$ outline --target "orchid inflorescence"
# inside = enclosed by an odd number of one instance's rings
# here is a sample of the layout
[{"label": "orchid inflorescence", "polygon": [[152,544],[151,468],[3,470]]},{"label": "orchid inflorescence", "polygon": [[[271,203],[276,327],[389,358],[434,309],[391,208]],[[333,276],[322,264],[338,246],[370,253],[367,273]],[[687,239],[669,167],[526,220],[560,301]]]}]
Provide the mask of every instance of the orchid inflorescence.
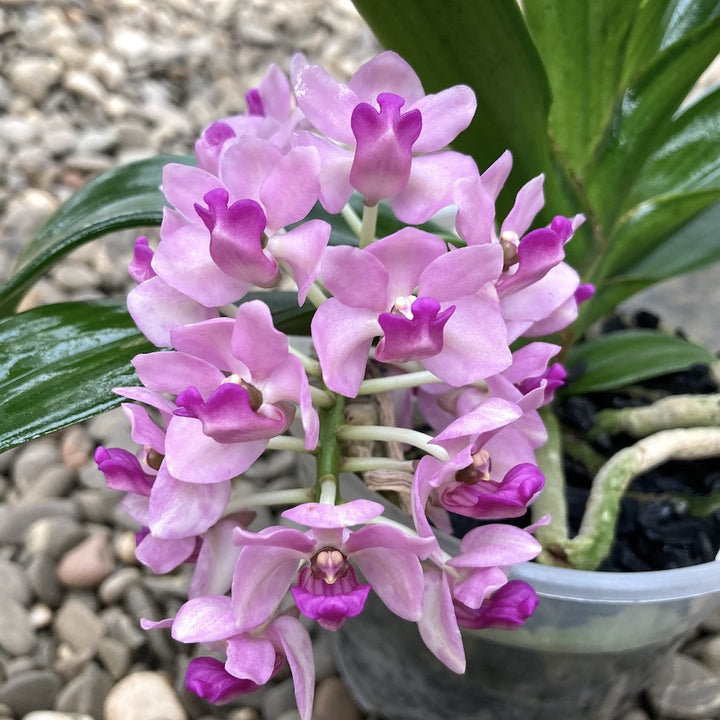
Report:
[{"label": "orchid inflorescence", "polygon": [[[465,661],[460,628],[511,628],[522,624],[538,603],[532,587],[507,577],[508,566],[535,558],[541,549],[530,529],[485,521],[464,534],[456,557],[443,550],[435,532],[451,532],[453,515],[484,521],[521,517],[544,484],[533,453],[547,438],[537,409],[549,402],[566,374],[553,359],[560,347],[548,342],[526,340],[562,330],[577,316],[577,304],[593,292],[564,261],[563,247],[583,218],[556,217],[549,226],[528,231],[544,202],[542,175],[524,185],[507,217],[496,227],[495,203],[513,164],[508,152],[481,174],[472,158],[445,148],[470,123],[476,108],[474,92],[464,85],[426,96],[415,72],[396,53],[384,52],[361,67],[345,86],[298,54],[291,62],[291,82],[275,65],[247,96],[247,113],[212,123],[195,144],[197,166],[168,164],[161,185],[167,202],[156,251],[140,237],[129,272],[138,283],[128,296],[128,309],[139,328],[160,351],[136,356],[132,363],[143,386],[118,388],[139,452],[99,447],[95,458],[110,487],[126,492],[124,508],[139,524],[137,559],[160,574],[194,562],[189,598],[174,617],[144,625],[169,628],[177,641],[206,644],[208,653],[189,662],[186,685],[202,697],[221,704],[265,684],[288,661],[301,717],[310,720],[315,674],[310,638],[299,613],[333,631],[361,611],[371,588],[392,612],[417,624],[427,647],[452,670],[463,673]],[[232,490],[235,483],[267,449],[289,449],[316,455],[318,477],[314,487],[253,495],[251,506],[281,504],[283,525],[248,531],[253,515]],[[299,305],[315,306],[310,333],[316,356],[292,346],[257,291],[293,281]],[[340,471],[363,473],[369,485],[395,498],[408,512],[407,526],[387,518],[385,504],[367,499],[342,500],[338,482]],[[331,224],[310,214],[319,204],[327,215],[340,215],[358,237],[357,245],[331,244]],[[402,228],[376,240],[378,204],[387,205]],[[454,212],[454,230],[440,230],[439,212]],[[352,412],[361,397],[373,411]],[[362,196],[361,218],[349,201]]]}]

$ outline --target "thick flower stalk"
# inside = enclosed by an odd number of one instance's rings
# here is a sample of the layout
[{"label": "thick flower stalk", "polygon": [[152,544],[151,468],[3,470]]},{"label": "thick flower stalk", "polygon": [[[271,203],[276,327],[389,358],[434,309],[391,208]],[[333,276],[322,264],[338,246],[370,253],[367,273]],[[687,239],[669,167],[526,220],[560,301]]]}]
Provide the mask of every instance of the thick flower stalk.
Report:
[{"label": "thick flower stalk", "polygon": [[[534,454],[548,437],[537,410],[548,403],[566,375],[553,358],[560,348],[550,342],[510,343],[566,327],[589,291],[564,261],[564,246],[583,217],[556,217],[548,227],[531,227],[543,203],[542,176],[529,181],[498,228],[494,205],[513,162],[508,152],[480,175],[473,159],[446,147],[470,122],[476,106],[473,91],[462,85],[428,96],[410,66],[389,51],[364,64],[345,86],[298,54],[292,61],[290,82],[275,65],[247,96],[247,112],[212,123],[195,143],[196,167],[172,163],[164,169],[162,188],[167,201],[157,246],[140,237],[129,272],[138,284],[128,296],[129,313],[158,350],[133,359],[141,387],[119,388],[139,451],[99,447],[95,458],[110,487],[126,492],[123,506],[138,525],[137,558],[156,572],[168,572],[185,563],[194,565],[189,597],[173,618],[144,622],[145,627],[168,627],[176,641],[203,644],[187,669],[187,688],[209,700],[223,704],[270,681],[288,662],[302,720],[312,715],[314,676],[310,639],[298,615],[334,632],[361,614],[371,591],[394,613],[416,624],[427,646],[454,672],[464,670],[461,628],[513,628],[526,622],[538,600],[531,586],[507,579],[510,565],[534,559],[540,549],[531,529],[496,523],[505,518],[522,518],[544,485]],[[315,456],[318,476],[312,486],[240,496],[233,489],[263,452],[285,448]],[[298,306],[315,308],[309,328],[314,350],[301,350],[278,328],[286,315],[273,316],[273,294],[278,286],[295,288]],[[405,524],[391,521],[382,502],[341,497],[340,469],[364,473],[368,482],[409,511]],[[281,505],[277,524],[250,530],[251,506]],[[379,205],[394,214],[393,232],[377,239]],[[457,556],[443,552],[437,535],[459,531]],[[335,222],[357,233],[357,246],[331,237]],[[441,231],[431,220],[440,209],[455,219],[455,229]],[[361,219],[348,203],[354,193],[364,207]],[[313,217],[318,204],[333,217],[330,222]]]}]

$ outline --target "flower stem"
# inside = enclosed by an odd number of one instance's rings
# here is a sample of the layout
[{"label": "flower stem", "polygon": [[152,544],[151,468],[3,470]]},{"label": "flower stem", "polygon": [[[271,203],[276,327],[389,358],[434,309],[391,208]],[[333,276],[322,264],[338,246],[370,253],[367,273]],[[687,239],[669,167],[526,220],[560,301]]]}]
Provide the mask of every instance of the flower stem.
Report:
[{"label": "flower stem", "polygon": [[331,407],[321,408],[319,412],[320,425],[317,455],[317,479],[315,489],[320,498],[327,496],[326,484],[328,481],[337,486],[341,458],[338,432],[344,421],[344,397],[340,395],[335,395],[335,402]]},{"label": "flower stem", "polygon": [[313,305],[317,308],[324,302],[328,299],[324,292],[316,282],[313,282],[310,286],[308,290],[307,297]]},{"label": "flower stem", "polygon": [[269,439],[267,446],[268,449],[279,450],[287,450],[295,452],[313,452],[307,450],[304,445],[304,439],[302,438],[285,435],[280,435]]},{"label": "flower stem", "polygon": [[348,202],[341,211],[341,215],[352,232],[359,238],[361,234],[362,223],[356,212],[354,210]]},{"label": "flower stem", "polygon": [[367,395],[385,392],[397,389],[415,387],[426,384],[445,382],[429,371],[424,370],[420,371],[369,379],[363,381],[360,386],[358,393],[360,395]]},{"label": "flower stem", "polygon": [[322,370],[319,362],[291,345],[289,345],[288,348],[289,353],[293,355],[300,360],[307,374],[316,377],[322,377]]},{"label": "flower stem", "polygon": [[359,241],[359,247],[363,248],[375,241],[375,234],[378,212],[378,204],[371,206],[363,205],[363,209],[362,224]]},{"label": "flower stem", "polygon": [[312,499],[312,489],[308,488],[295,488],[289,489],[255,493],[231,499],[224,514],[228,514],[248,508],[281,505],[293,505],[307,502]]},{"label": "flower stem", "polygon": [[424,433],[410,429],[386,426],[379,426],[361,425],[357,426],[349,425],[344,425],[338,429],[338,436],[340,440],[348,441],[367,441],[396,442],[408,444],[418,448],[438,459],[442,462],[446,462],[450,459],[447,451],[440,446],[431,444],[433,437]]},{"label": "flower stem", "polygon": [[343,460],[340,466],[340,472],[365,472],[375,470],[394,470],[403,472],[414,473],[413,461],[405,460],[397,460],[392,458],[382,457],[348,457]]}]

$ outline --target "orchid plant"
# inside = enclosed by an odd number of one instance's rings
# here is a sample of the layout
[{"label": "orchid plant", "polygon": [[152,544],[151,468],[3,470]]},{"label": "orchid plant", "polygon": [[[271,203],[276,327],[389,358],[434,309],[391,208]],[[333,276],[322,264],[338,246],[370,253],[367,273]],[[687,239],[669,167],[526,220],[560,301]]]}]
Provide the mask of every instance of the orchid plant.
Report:
[{"label": "orchid plant", "polygon": [[[196,142],[194,156],[144,160],[99,177],[61,207],[29,247],[0,294],[0,307],[11,311],[33,280],[70,249],[109,230],[160,224],[159,243],[138,238],[129,272],[137,284],[123,306],[113,301],[70,303],[31,310],[0,320],[6,374],[0,450],[121,404],[139,451],[100,447],[94,456],[110,487],[125,492],[124,508],[139,524],[137,558],[158,574],[194,564],[188,599],[173,618],[145,621],[146,627],[169,627],[177,640],[207,647],[187,668],[188,688],[219,704],[262,686],[288,662],[302,719],[311,718],[314,682],[311,644],[303,617],[331,631],[360,613],[371,590],[398,616],[416,623],[426,645],[452,671],[465,670],[461,628],[518,627],[532,614],[538,599],[529,584],[508,578],[508,567],[540,556],[543,535],[564,560],[596,558],[608,529],[594,526],[574,545],[556,534],[562,499],[556,489],[558,442],[550,410],[554,393],[600,390],[712,359],[706,350],[678,338],[637,333],[607,341],[582,338],[590,323],[637,288],[720,257],[720,248],[706,228],[718,210],[717,153],[682,183],[671,160],[686,151],[700,159],[718,138],[696,133],[717,119],[718,91],[672,118],[684,94],[717,50],[718,3],[700,2],[692,18],[676,3],[609,2],[559,13],[560,3],[527,1],[525,19],[513,0],[490,0],[460,9],[423,0],[398,0],[392,8],[356,1],[384,43],[413,61],[423,80],[400,54],[387,50],[359,68],[346,85],[297,54],[287,76],[275,65],[247,96],[247,112],[212,123]],[[587,40],[598,84],[582,91],[589,101],[582,132],[568,134],[577,106],[548,99],[572,96],[562,72],[577,45],[556,42],[551,30],[560,16],[605,29]],[[242,496],[236,482],[266,450],[289,450],[316,460],[310,486]],[[377,498],[344,499],[339,475],[361,474]],[[281,508],[279,524],[253,533],[251,508],[265,505]],[[440,540],[462,516],[474,524],[452,557]],[[619,484],[612,467],[594,513],[604,517]],[[468,48],[503,59],[492,73],[467,62]],[[669,268],[664,260],[691,232],[692,256]],[[523,517],[531,503],[536,515],[528,528],[495,521]],[[388,516],[388,497],[406,511],[406,523]],[[705,454],[719,453],[717,433],[699,444]],[[671,97],[656,100],[667,78],[673,78]],[[601,23],[622,7],[619,25]],[[523,115],[497,115],[521,103]],[[479,33],[480,42],[463,42],[465,33]],[[566,388],[566,365],[578,376]],[[467,77],[452,78],[458,65]]]}]

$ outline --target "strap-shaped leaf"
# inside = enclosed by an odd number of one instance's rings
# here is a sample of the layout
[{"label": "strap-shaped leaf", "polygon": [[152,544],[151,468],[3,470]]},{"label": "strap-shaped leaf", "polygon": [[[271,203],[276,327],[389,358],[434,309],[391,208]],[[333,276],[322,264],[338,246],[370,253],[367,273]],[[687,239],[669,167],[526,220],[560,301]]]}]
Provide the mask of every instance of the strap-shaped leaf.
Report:
[{"label": "strap-shaped leaf", "polygon": [[707,94],[682,112],[670,125],[660,138],[660,146],[647,161],[626,203],[626,207],[632,207],[640,202],[659,196],[693,192],[712,189],[720,189],[720,87]]},{"label": "strap-shaped leaf", "polygon": [[685,35],[709,20],[720,12],[720,2],[715,0],[653,0],[649,2],[642,2],[633,25],[625,54],[621,84],[625,86],[630,85],[643,69],[663,50],[679,40]]},{"label": "strap-shaped leaf", "polygon": [[[715,189],[658,197],[642,203],[624,216],[611,240],[609,251],[603,261],[609,273],[608,279],[614,275],[625,276],[642,276],[655,281],[683,273],[682,257],[689,251],[694,253],[697,242],[704,246],[702,252],[711,251],[707,259],[720,255],[720,244],[717,235],[697,239],[683,230],[688,223],[720,200],[720,187]],[[688,240],[686,246],[674,243],[680,254],[676,256],[663,254],[671,266],[656,269],[649,275],[646,260],[657,251],[663,252],[663,245],[679,233]]]},{"label": "strap-shaped leaf", "polygon": [[0,313],[11,311],[17,304],[27,288],[70,251],[88,241],[113,231],[135,227],[146,227],[161,224],[164,197],[159,190],[163,166],[169,162],[193,163],[189,156],[159,156],[127,164],[107,172],[91,181],[58,208],[22,253],[17,269],[0,290]]},{"label": "strap-shaped leaf", "polygon": [[605,334],[577,345],[570,352],[567,361],[570,376],[574,378],[563,390],[570,394],[576,394],[617,389],[632,383],[686,369],[694,364],[711,362],[715,359],[710,351],[686,340],[656,331],[646,330],[626,330]]},{"label": "strap-shaped leaf", "polygon": [[644,70],[625,91],[617,103],[610,124],[589,167],[586,178],[588,195],[600,226],[608,229],[612,226],[625,198],[649,156],[658,146],[658,141],[682,101],[698,78],[720,51],[720,14],[684,35],[661,52]]},{"label": "strap-shaped leaf", "polygon": [[130,360],[134,355],[151,350],[153,346],[138,331],[121,303],[107,301],[69,302],[40,307],[0,320],[0,451],[4,450],[103,412],[119,404],[122,399],[111,392],[113,387],[138,384]]},{"label": "strap-shaped leaf", "polygon": [[545,65],[552,93],[552,105],[550,111],[550,132],[564,159],[577,175],[591,153],[611,115],[618,94],[625,47],[640,0],[593,0],[589,2],[569,2],[565,0],[526,0],[524,7],[528,27]]}]

